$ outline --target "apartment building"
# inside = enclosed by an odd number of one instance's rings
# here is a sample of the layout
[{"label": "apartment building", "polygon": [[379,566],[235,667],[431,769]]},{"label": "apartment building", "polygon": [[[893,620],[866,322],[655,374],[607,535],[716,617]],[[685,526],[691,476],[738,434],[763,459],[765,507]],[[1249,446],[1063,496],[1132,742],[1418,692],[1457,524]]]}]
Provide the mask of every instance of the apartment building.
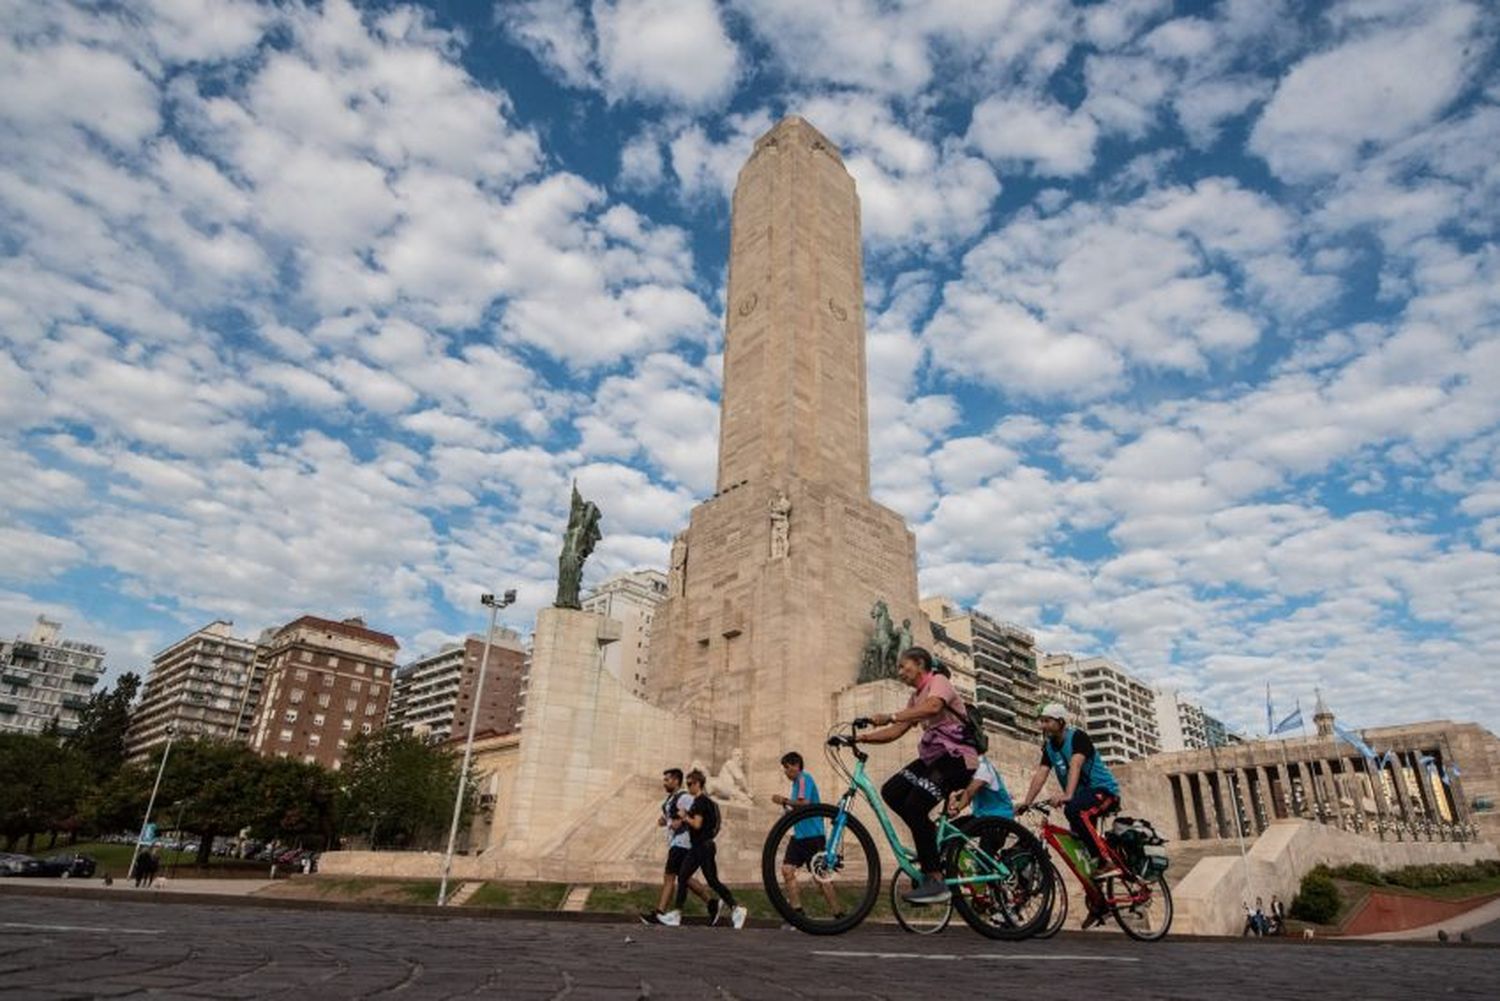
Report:
[{"label": "apartment building", "polygon": [[651,625],[657,607],[668,597],[668,577],[655,569],[641,569],[614,575],[581,599],[581,606],[584,611],[594,612],[622,623],[621,639],[604,647],[603,667],[635,695],[644,697],[647,691]]},{"label": "apartment building", "polygon": [[1049,653],[1038,656],[1039,700],[1040,704],[1059,703],[1067,710],[1069,720],[1082,721],[1082,703],[1076,682],[1070,672],[1075,659],[1071,653]]},{"label": "apartment building", "polygon": [[106,653],[102,647],[77,641],[59,639],[63,625],[39,615],[26,638],[0,642],[0,732],[39,734],[55,721],[61,733],[68,734],[76,730],[80,712],[87,704],[93,689],[101,677]]},{"label": "apartment building", "polygon": [[1156,695],[1150,687],[1134,678],[1119,665],[1103,657],[1089,657],[1072,661],[1069,671],[1077,685],[1082,705],[1081,725],[1093,740],[1102,757],[1109,763],[1120,763],[1156,753],[1161,749],[1156,720]]},{"label": "apartment building", "polygon": [[258,660],[256,642],[234,635],[232,621],[216,620],[182,638],[155,655],[139,701],[132,713],[126,740],[127,755],[134,761],[150,759],[173,731],[178,736],[190,735],[230,741],[249,741],[262,686],[265,666]]},{"label": "apartment building", "polygon": [[[436,743],[467,736],[481,667],[484,663],[484,642],[482,636],[470,635],[461,642],[449,644],[398,669],[392,691],[388,724]],[[501,735],[519,730],[522,687],[528,656],[518,632],[497,626],[492,639],[475,733]]]},{"label": "apartment building", "polygon": [[265,669],[264,687],[250,745],[259,754],[318,763],[337,771],[354,736],[381,728],[385,723],[399,646],[393,636],[368,628],[360,617],[336,621],[305,615],[272,632],[259,652]]},{"label": "apartment building", "polygon": [[1039,731],[1035,717],[1040,695],[1034,635],[1017,625],[1001,621],[975,609],[963,609],[948,598],[934,597],[922,600],[920,607],[934,626],[941,629],[948,642],[966,646],[972,659],[974,702],[980,707],[988,730],[1027,741],[1038,739]]}]

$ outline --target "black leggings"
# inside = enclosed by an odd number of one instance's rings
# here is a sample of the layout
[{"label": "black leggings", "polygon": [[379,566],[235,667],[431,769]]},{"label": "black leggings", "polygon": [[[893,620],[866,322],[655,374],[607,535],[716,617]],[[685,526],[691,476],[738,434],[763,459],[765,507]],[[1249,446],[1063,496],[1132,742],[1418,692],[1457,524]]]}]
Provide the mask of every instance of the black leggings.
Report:
[{"label": "black leggings", "polygon": [[677,876],[676,908],[680,911],[684,906],[689,889],[689,880],[701,868],[705,882],[731,909],[736,903],[732,893],[719,879],[716,861],[716,845],[712,840],[704,843],[691,846],[683,859]]},{"label": "black leggings", "polygon": [[887,780],[881,790],[882,799],[909,826],[914,839],[920,867],[924,873],[935,874],[941,871],[936,840],[936,827],[930,816],[933,807],[944,801],[948,793],[966,786],[974,773],[959,757],[946,755],[931,764],[924,763],[919,757]]}]

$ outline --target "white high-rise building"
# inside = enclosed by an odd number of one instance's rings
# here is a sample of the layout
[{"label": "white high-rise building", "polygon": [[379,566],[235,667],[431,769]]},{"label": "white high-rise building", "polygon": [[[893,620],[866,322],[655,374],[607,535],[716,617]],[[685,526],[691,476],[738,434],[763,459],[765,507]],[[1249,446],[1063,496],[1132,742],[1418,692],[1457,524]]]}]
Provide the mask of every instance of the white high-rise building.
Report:
[{"label": "white high-rise building", "polygon": [[1081,726],[1089,734],[1101,756],[1109,763],[1121,763],[1158,752],[1161,748],[1156,719],[1155,694],[1151,688],[1130,675],[1119,665],[1103,657],[1089,657],[1074,661],[1067,667],[1077,686],[1082,708]]},{"label": "white high-rise building", "polygon": [[[453,738],[466,737],[481,665],[485,663],[483,637],[473,634],[461,642],[449,644],[398,669],[393,686],[388,725],[437,743]],[[516,631],[498,625],[493,634],[476,733],[501,734],[519,729],[522,685],[528,653]]]},{"label": "white high-rise building", "polygon": [[155,655],[138,704],[132,712],[126,739],[127,756],[134,761],[150,759],[167,739],[170,727],[178,737],[190,735],[221,740],[248,742],[262,687],[264,668],[257,660],[257,643],[234,635],[232,622],[217,620],[184,637]]},{"label": "white high-rise building", "polygon": [[59,640],[62,625],[39,615],[28,637],[0,642],[0,732],[40,733],[55,720],[61,733],[67,734],[76,729],[79,711],[86,705],[92,690],[102,674],[105,650],[98,646],[71,640]]},{"label": "white high-rise building", "polygon": [[653,569],[642,569],[614,575],[581,600],[582,610],[598,613],[622,623],[621,639],[604,647],[604,668],[636,696],[644,696],[647,690],[651,624],[657,607],[667,598],[668,575]]}]

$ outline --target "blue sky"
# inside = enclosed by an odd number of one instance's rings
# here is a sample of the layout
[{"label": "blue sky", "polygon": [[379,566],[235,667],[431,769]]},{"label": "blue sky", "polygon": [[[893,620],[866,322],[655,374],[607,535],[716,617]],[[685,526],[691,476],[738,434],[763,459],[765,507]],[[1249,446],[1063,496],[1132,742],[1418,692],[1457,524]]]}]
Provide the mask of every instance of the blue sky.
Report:
[{"label": "blue sky", "polygon": [[302,612],[364,616],[414,653],[479,625],[478,593],[514,585],[518,628],[550,600],[570,478],[601,503],[606,535],[589,573],[665,563],[668,539],[713,487],[728,193],[754,138],[784,113],[801,113],[839,144],[862,193],[875,496],[906,516],[920,540],[922,585],[1033,628],[1047,649],[1106,654],[1248,729],[1264,719],[1264,685],[1286,706],[1318,685],[1347,722],[1368,725],[1442,716],[1500,722],[1494,666],[1500,654],[1500,112],[1495,13],[1481,4],[1368,0],[1331,4],[713,0],[315,5],[192,0],[76,5],[0,1],[0,458],[0,632],[21,632],[39,611],[65,619],[68,635],[107,644],[118,672],[210,618],[231,618],[248,634]]}]

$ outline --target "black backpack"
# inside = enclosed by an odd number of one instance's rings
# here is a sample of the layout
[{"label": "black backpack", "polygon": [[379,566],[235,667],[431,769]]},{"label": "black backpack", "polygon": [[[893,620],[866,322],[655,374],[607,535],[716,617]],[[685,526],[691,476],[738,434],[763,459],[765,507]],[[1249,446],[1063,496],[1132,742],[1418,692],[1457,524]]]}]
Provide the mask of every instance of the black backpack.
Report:
[{"label": "black backpack", "polygon": [[721,829],[721,816],[717,804],[705,793],[698,796],[693,804],[692,811],[701,815],[703,819],[702,826],[694,832],[696,840],[700,842],[713,841]]},{"label": "black backpack", "polygon": [[964,714],[960,715],[945,703],[945,709],[954,715],[961,725],[961,739],[981,755],[987,754],[989,747],[988,736],[983,725],[983,715],[979,706],[965,703],[960,700],[964,707]]}]

